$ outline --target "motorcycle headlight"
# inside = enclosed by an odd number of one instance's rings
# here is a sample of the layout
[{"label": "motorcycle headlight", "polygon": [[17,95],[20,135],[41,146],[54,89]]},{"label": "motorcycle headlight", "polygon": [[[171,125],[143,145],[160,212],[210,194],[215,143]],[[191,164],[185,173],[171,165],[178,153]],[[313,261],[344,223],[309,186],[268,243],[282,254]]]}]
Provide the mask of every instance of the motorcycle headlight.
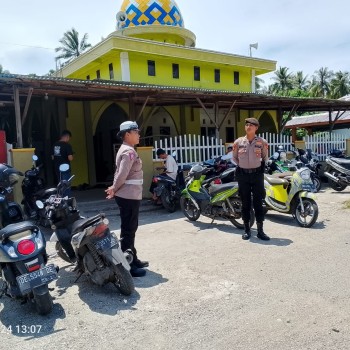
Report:
[{"label": "motorcycle headlight", "polygon": [[303,180],[309,180],[311,175],[310,170],[308,169],[304,169],[304,170],[300,172],[300,175]]}]

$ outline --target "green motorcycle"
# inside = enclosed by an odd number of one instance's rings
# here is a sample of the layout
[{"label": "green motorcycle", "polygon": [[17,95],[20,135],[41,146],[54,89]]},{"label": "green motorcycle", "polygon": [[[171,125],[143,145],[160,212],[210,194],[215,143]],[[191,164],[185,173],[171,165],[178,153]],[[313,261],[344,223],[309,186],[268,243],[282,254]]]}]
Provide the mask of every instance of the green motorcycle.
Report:
[{"label": "green motorcycle", "polygon": [[[186,180],[186,188],[182,191],[180,201],[181,208],[185,216],[191,221],[196,221],[201,214],[212,219],[212,223],[217,218],[228,220],[235,226],[240,229],[244,229],[244,224],[242,218],[242,202],[239,194],[237,182],[232,182],[225,184],[215,184],[212,178],[206,179],[206,173],[210,170],[200,165],[194,165],[191,169]],[[251,209],[250,227],[254,224],[255,216],[253,209]]]}]

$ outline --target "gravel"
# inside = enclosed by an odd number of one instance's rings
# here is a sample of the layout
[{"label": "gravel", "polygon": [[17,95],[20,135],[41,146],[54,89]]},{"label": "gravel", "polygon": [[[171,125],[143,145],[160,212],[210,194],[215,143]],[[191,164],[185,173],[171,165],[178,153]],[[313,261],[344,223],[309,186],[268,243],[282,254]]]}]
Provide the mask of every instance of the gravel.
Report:
[{"label": "gravel", "polygon": [[[348,222],[350,211],[343,208],[343,202],[349,200],[350,192],[346,190],[339,193],[327,188],[318,194],[319,216],[316,224],[310,230],[299,227],[291,215],[269,212],[265,222],[266,231],[272,238],[268,243],[256,239],[256,229],[250,241],[242,241],[241,232],[226,221],[215,221],[212,225],[210,219],[201,216],[197,222],[189,222],[180,211],[170,214],[162,210],[141,213],[136,243],[140,258],[149,260],[150,266],[146,277],[135,278],[136,292],[130,297],[123,297],[112,284],[99,288],[83,277],[75,284],[76,276],[71,266],[54,255],[53,243],[48,242],[48,252],[53,255],[50,261],[60,266],[59,279],[51,284],[54,301],[54,311],[48,316],[38,316],[33,305],[23,304],[5,297],[1,299],[0,328],[1,338],[0,349],[20,348],[25,349],[123,349],[280,349],[349,349],[350,335],[350,311],[349,246],[350,242]],[[119,217],[110,215],[111,229],[119,229]]]}]

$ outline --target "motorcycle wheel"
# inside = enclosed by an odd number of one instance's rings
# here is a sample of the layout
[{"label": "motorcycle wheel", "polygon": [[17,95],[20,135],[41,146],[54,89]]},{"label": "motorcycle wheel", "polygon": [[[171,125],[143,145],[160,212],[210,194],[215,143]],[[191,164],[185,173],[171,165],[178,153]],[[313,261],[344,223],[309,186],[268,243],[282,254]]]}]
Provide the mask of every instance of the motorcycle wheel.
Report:
[{"label": "motorcycle wheel", "polygon": [[330,181],[330,185],[333,190],[340,192],[344,190],[347,186],[347,185],[342,184],[332,181]]},{"label": "motorcycle wheel", "polygon": [[172,197],[168,189],[163,189],[162,193],[161,194],[161,198],[162,204],[166,210],[170,213],[172,213],[176,211],[176,201]]},{"label": "motorcycle wheel", "polygon": [[133,278],[128,270],[126,270],[122,264],[119,264],[114,266],[116,282],[114,283],[120,292],[125,295],[131,295],[135,289],[134,284]]},{"label": "motorcycle wheel", "polygon": [[33,290],[34,299],[36,307],[36,309],[39,315],[46,315],[50,313],[52,311],[53,305],[52,297],[49,292],[47,284],[44,288],[48,290],[45,293],[41,294],[37,293],[36,289]]},{"label": "motorcycle wheel", "polygon": [[[232,206],[235,210],[236,211],[240,213],[239,218],[231,218],[230,220],[233,225],[240,229],[244,229],[244,223],[241,215],[242,209],[242,202],[240,198],[231,198],[229,199]],[[252,227],[255,221],[255,214],[253,208],[251,208],[250,215],[250,227]]]},{"label": "motorcycle wheel", "polygon": [[57,253],[59,257],[63,259],[65,261],[69,263],[73,263],[72,262],[66,252],[61,245],[60,242],[56,242],[55,248]]},{"label": "motorcycle wheel", "polygon": [[293,214],[298,224],[302,227],[308,228],[312,226],[316,221],[318,217],[318,206],[316,202],[312,199],[308,198],[302,198],[302,200],[304,208],[304,213],[301,212],[301,207],[299,199],[298,201],[294,207]]},{"label": "motorcycle wheel", "polygon": [[318,192],[319,192],[321,188],[321,186],[322,186],[320,177],[316,175],[314,175],[312,179],[314,185],[317,193]]},{"label": "motorcycle wheel", "polygon": [[193,203],[189,198],[181,197],[180,200],[180,204],[182,211],[187,218],[191,221],[195,221],[199,218],[200,214],[200,210],[197,209]]}]

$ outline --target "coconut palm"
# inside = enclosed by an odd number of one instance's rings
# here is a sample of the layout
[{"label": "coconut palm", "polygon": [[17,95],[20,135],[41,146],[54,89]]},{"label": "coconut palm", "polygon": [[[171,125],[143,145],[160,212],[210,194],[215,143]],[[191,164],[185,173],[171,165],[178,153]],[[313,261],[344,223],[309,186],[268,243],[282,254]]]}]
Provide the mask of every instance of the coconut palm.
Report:
[{"label": "coconut palm", "polygon": [[293,86],[295,89],[304,91],[308,89],[309,84],[308,80],[307,75],[305,77],[302,71],[298,71],[293,77]]},{"label": "coconut palm", "polygon": [[336,72],[330,84],[330,97],[335,98],[339,98],[349,94],[350,92],[350,81],[349,72],[345,72],[339,71],[337,72]]},{"label": "coconut palm", "polygon": [[58,41],[63,45],[54,49],[57,52],[61,52],[61,54],[56,57],[56,60],[61,59],[69,59],[77,57],[88,48],[91,47],[91,44],[87,43],[88,35],[89,34],[85,33],[81,41],[79,41],[79,34],[73,27],[71,30],[64,33],[63,38]]},{"label": "coconut palm", "polygon": [[288,72],[289,68],[285,67],[279,67],[279,69],[278,70],[274,72],[275,76],[271,78],[277,82],[273,84],[274,86],[274,90],[279,93],[284,95],[288,93],[288,91],[292,89],[293,87],[293,81],[292,77],[293,77],[292,73]]},{"label": "coconut palm", "polygon": [[263,88],[264,80],[259,77],[255,77],[255,88],[256,92],[261,92],[262,88]]},{"label": "coconut palm", "polygon": [[314,76],[313,77],[313,84],[311,88],[311,90],[318,93],[317,95],[313,93],[313,96],[324,97],[326,97],[330,90],[330,81],[333,76],[333,72],[328,69],[327,67],[322,67],[317,71],[316,71]]}]

